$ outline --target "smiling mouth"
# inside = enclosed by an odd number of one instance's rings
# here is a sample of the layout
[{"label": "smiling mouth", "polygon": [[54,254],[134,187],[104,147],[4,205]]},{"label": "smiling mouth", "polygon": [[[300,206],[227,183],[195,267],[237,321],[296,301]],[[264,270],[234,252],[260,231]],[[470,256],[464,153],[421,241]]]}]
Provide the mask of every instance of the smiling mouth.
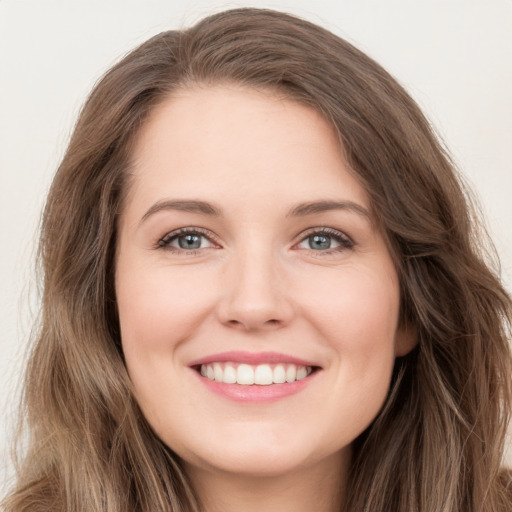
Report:
[{"label": "smiling mouth", "polygon": [[305,379],[319,367],[298,365],[293,363],[281,364],[264,364],[252,365],[243,363],[225,362],[214,362],[212,363],[198,365],[194,368],[205,378],[219,383],[230,384],[237,384],[247,386],[268,386],[274,384],[280,384],[291,383]]}]

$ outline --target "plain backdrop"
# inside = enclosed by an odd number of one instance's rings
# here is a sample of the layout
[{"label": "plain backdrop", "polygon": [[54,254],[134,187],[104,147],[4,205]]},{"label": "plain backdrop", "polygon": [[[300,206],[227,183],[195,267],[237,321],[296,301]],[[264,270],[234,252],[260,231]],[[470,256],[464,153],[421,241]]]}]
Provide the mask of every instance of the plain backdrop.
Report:
[{"label": "plain backdrop", "polygon": [[502,262],[503,277],[508,290],[512,290],[512,157],[512,0],[317,0],[231,2],[167,0],[0,0],[0,326],[0,496],[11,471],[8,458],[19,379],[22,372],[24,352],[37,309],[37,284],[33,270],[34,253],[40,212],[53,174],[63,153],[76,116],[88,92],[103,72],[125,53],[154,34],[163,30],[188,26],[206,15],[223,9],[244,6],[268,7],[294,13],[324,26],[345,38],[376,59],[401,82],[421,106],[450,150],[456,162],[477,193]]}]

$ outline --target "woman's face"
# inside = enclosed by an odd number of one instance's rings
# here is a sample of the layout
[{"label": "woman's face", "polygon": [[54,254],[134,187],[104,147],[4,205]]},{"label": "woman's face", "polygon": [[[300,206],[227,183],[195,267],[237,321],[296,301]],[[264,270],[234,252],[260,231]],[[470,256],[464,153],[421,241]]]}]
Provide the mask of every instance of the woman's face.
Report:
[{"label": "woman's face", "polygon": [[332,465],[349,456],[350,443],[371,423],[383,405],[389,387],[394,358],[410,350],[413,341],[397,328],[400,284],[384,239],[370,220],[368,196],[349,171],[333,129],[316,111],[269,93],[232,86],[206,87],[177,92],[154,111],[138,137],[133,156],[133,179],[120,220],[116,273],[116,287],[124,355],[141,409],[158,436],[193,468],[251,474],[274,475],[319,464]]}]

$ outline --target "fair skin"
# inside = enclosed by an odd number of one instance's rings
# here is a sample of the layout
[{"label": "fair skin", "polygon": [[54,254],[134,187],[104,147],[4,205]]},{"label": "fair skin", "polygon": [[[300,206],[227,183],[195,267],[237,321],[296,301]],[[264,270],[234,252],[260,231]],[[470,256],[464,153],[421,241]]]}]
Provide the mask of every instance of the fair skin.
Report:
[{"label": "fair skin", "polygon": [[346,165],[338,140],[328,123],[316,111],[271,93],[235,86],[222,85],[177,91],[156,108],[138,136],[133,155],[132,181],[120,220],[116,272],[116,290],[125,360],[141,409],[158,436],[179,455],[207,512],[247,512],[258,510],[331,512],[340,509],[353,440],[372,422],[386,399],[395,357],[412,349],[413,340],[398,328],[399,281],[384,239],[371,221],[369,199]]}]

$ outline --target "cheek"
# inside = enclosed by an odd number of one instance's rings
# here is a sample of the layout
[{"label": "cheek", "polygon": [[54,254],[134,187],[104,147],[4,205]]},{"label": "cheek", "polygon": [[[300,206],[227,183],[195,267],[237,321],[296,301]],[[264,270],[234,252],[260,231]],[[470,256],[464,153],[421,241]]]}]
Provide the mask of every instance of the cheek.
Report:
[{"label": "cheek", "polygon": [[365,355],[380,347],[388,347],[393,344],[397,327],[399,306],[399,291],[398,282],[393,269],[375,270],[371,266],[361,267],[345,268],[337,274],[333,274],[329,280],[325,280],[321,290],[304,294],[304,298],[308,295],[315,298],[307,300],[304,311],[319,330],[325,333],[325,339],[344,350]]},{"label": "cheek", "polygon": [[310,323],[315,325],[317,332],[321,333],[321,340],[331,351],[333,364],[336,368],[336,376],[332,386],[339,390],[350,390],[350,401],[360,404],[354,410],[365,415],[375,409],[379,409],[385,399],[388,390],[395,358],[395,341],[399,308],[399,291],[398,282],[392,268],[377,272],[369,268],[344,269],[337,278],[326,282],[321,294],[316,293],[317,301],[309,301],[303,312],[308,315]]},{"label": "cheek", "polygon": [[356,428],[352,434],[352,439],[364,430],[378,414],[387,398],[395,359],[395,342],[399,305],[399,289],[393,273],[373,273],[368,269],[363,272],[351,272],[344,275],[342,285],[345,292],[340,294],[340,283],[330,288],[321,314],[325,320],[324,339],[329,340],[337,361],[336,375],[333,379],[332,385],[334,402],[328,405],[336,412],[336,419],[332,424],[342,424],[349,416],[352,425]]},{"label": "cheek", "polygon": [[[116,280],[116,293],[118,305],[122,346],[128,372],[133,383],[138,402],[146,417],[157,431],[170,423],[165,413],[166,409],[155,397],[155,389],[165,397],[185,396],[181,389],[183,365],[180,358],[182,345],[186,345],[187,341],[193,338],[208,311],[207,304],[211,303],[209,288],[204,286],[204,276],[197,275],[189,269],[136,265],[126,259],[119,262]],[[182,407],[178,404],[174,404],[177,409]]]},{"label": "cheek", "polygon": [[136,350],[142,353],[151,350],[168,350],[170,346],[189,336],[199,324],[199,319],[205,314],[211,301],[212,290],[204,284],[208,282],[199,272],[190,272],[190,269],[170,269],[165,267],[157,270],[145,268],[136,269],[126,266],[119,269],[116,289],[123,345],[126,350]]}]

